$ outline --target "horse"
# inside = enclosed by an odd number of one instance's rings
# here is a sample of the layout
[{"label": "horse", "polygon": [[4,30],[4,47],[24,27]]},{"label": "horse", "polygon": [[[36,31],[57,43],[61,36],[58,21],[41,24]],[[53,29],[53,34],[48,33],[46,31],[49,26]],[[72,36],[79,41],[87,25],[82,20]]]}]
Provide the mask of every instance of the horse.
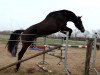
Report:
[{"label": "horse", "polygon": [[[55,33],[59,31],[63,33],[64,34],[66,34],[66,32],[69,32],[69,36],[68,34],[69,38],[70,38],[72,31],[72,29],[66,26],[67,22],[71,21],[72,22],[74,23],[75,27],[79,29],[82,33],[86,30],[85,29],[81,20],[81,16],[75,16],[77,15],[73,12],[69,10],[67,10],[63,9],[65,10],[60,10],[51,12],[48,14],[44,20],[34,25],[30,26],[30,27],[23,31],[23,30],[15,33],[20,33],[19,34],[18,37],[15,37],[14,36],[14,35],[16,36],[18,36],[15,34],[14,33],[13,35],[14,39],[15,40],[19,39],[19,36],[20,36],[22,41],[20,42],[22,42],[22,46],[21,50],[18,54],[18,60],[21,60],[28,47],[31,45],[32,41],[35,41],[33,40],[39,37],[49,35]],[[19,43],[15,41],[12,42],[8,41],[11,43],[8,43],[8,51],[12,54],[13,52],[12,51],[15,44],[16,46],[16,42],[17,44]],[[18,71],[21,64],[22,63],[17,63],[16,66],[16,71]],[[10,38],[9,40],[11,40]]]}]

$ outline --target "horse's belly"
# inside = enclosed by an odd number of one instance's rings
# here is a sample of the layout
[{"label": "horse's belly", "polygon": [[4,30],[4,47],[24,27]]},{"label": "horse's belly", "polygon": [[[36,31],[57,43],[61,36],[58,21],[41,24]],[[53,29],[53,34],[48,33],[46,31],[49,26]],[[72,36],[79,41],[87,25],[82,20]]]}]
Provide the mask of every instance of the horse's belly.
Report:
[{"label": "horse's belly", "polygon": [[47,28],[38,30],[37,33],[41,35],[48,35],[54,33],[56,33],[58,31],[57,28],[53,27],[55,28],[49,27]]}]

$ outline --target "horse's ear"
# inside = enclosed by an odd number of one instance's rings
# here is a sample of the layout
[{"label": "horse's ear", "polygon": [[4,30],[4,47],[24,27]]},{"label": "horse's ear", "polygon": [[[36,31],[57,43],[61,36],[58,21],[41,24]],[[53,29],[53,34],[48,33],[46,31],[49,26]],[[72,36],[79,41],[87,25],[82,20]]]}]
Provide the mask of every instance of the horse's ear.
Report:
[{"label": "horse's ear", "polygon": [[81,19],[82,17],[83,16],[79,16],[77,17]]}]

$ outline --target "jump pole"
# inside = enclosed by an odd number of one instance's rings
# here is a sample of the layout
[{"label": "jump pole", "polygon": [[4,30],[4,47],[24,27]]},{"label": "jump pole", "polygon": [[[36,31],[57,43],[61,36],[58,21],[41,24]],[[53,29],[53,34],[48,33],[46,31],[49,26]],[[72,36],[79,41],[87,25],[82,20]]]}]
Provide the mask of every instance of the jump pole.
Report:
[{"label": "jump pole", "polygon": [[97,48],[96,50],[97,37],[97,33],[95,33],[94,38],[94,43],[93,56],[93,62],[92,69],[97,73],[95,74],[100,75],[98,71],[96,69],[96,52]]},{"label": "jump pole", "polygon": [[64,57],[65,57],[64,61],[64,65],[65,73],[66,71],[67,75],[70,75],[70,73],[68,69],[68,65],[67,62],[68,64],[67,59],[68,52],[67,54],[68,50],[68,34],[70,33],[66,32],[66,41],[65,52]]},{"label": "jump pole", "polygon": [[27,58],[20,60],[8,65],[1,68],[0,67],[0,71],[1,71],[12,66],[17,65],[15,64],[20,63],[28,60],[36,57],[46,53],[58,48],[63,47],[60,45],[58,46],[56,46],[53,48],[48,49],[42,52],[36,54]]},{"label": "jump pole", "polygon": [[[43,60],[40,62],[38,63],[43,65],[45,64],[49,64],[45,61],[45,56],[46,56],[44,52],[43,56]],[[46,36],[44,36],[44,45],[46,45]],[[42,50],[45,51],[45,48]]]}]

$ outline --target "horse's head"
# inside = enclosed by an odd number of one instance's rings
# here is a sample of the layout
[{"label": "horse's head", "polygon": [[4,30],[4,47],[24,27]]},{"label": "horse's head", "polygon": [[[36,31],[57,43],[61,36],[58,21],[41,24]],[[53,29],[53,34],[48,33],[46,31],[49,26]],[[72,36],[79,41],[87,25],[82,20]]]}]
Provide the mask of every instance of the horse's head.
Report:
[{"label": "horse's head", "polygon": [[82,16],[78,16],[77,19],[77,21],[75,25],[81,32],[84,32],[85,30],[82,22],[81,19]]},{"label": "horse's head", "polygon": [[62,10],[58,12],[61,12],[59,13],[63,15],[63,17],[66,21],[70,21],[74,22],[75,26],[82,32],[86,31],[85,30],[83,25],[81,19],[82,16],[76,16],[75,13],[71,12],[73,11],[66,10]]}]

